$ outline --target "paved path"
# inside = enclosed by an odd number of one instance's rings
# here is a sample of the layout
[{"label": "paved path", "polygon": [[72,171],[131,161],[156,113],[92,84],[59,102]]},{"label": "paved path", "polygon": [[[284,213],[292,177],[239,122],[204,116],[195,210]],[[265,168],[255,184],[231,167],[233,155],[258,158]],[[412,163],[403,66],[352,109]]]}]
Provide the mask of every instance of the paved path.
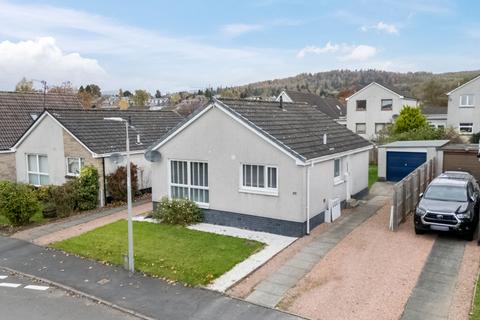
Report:
[{"label": "paved path", "polygon": [[465,241],[444,236],[439,236],[435,242],[425,265],[414,289],[407,303],[401,320],[413,320],[448,319],[449,311],[453,296],[458,274],[463,258],[465,246]]},{"label": "paved path", "polygon": [[32,279],[7,272],[0,268],[0,301],[1,319],[6,320],[32,319],[39,320],[61,319],[68,320],[109,320],[122,319],[129,320],[140,319],[104,305],[99,304],[91,300],[76,296],[72,296],[69,292],[54,287],[50,287],[44,284],[32,281]]},{"label": "paved path", "polygon": [[258,284],[245,300],[269,307],[275,307],[282,299],[287,291],[294,286],[302,278],[333,248],[358,226],[379,210],[385,204],[385,197],[375,197],[366,204],[360,206],[354,209],[352,213],[340,221],[332,224],[330,228],[319,235],[282,266],[274,273]]},{"label": "paved path", "polygon": [[89,260],[62,253],[58,251],[37,246],[25,241],[10,238],[0,237],[0,266],[21,272],[65,286],[115,305],[144,315],[156,319],[163,319],[180,320],[189,319],[204,320],[221,318],[234,320],[239,319],[251,320],[262,319],[299,319],[291,315],[278,311],[228,297],[219,293],[199,288],[188,288],[181,285],[171,285],[162,280],[144,276],[136,273],[132,275],[120,268],[105,265]]},{"label": "paved path", "polygon": [[[104,225],[108,224],[127,217],[127,210],[125,206],[74,216],[67,219],[18,232],[12,235],[13,238],[29,241],[41,245],[46,245],[50,243],[67,239],[71,237],[76,236]],[[152,210],[152,204],[151,200],[145,200],[134,203],[133,212],[134,215],[142,214]]]}]

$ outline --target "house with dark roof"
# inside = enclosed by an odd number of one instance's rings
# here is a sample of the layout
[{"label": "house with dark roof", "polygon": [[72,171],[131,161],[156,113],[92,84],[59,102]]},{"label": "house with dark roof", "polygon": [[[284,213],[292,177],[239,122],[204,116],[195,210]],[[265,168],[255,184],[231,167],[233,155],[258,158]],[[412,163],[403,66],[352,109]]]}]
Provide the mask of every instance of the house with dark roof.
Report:
[{"label": "house with dark roof", "polygon": [[418,100],[405,93],[400,90],[384,84],[380,84],[376,82],[373,82],[359,90],[347,98],[347,128],[367,139],[375,140],[379,132],[387,125],[393,122],[396,117],[404,106],[419,107]]},{"label": "house with dark roof", "polygon": [[169,111],[89,110],[70,108],[45,108],[9,148],[12,160],[14,174],[9,177],[0,177],[0,179],[9,179],[38,186],[51,184],[58,185],[65,183],[69,179],[79,175],[81,168],[86,165],[92,165],[97,168],[100,177],[101,195],[103,201],[106,193],[105,177],[116,170],[120,166],[125,166],[126,142],[126,131],[124,123],[108,121],[104,118],[119,117],[130,121],[131,127],[129,136],[131,161],[138,166],[138,181],[139,189],[146,189],[151,187],[150,171],[150,163],[144,157],[144,152],[158,137],[177,125],[183,118],[176,113]]},{"label": "house with dark roof", "polygon": [[430,126],[434,128],[446,128],[447,126],[447,122],[448,108],[445,106],[439,106],[425,105],[421,107],[422,112],[426,118]]},{"label": "house with dark roof", "polygon": [[333,220],[340,214],[340,207],[346,200],[366,194],[368,187],[368,153],[372,147],[371,143],[336,122],[313,106],[304,103],[270,102],[243,100],[214,100],[200,108],[149,147],[149,153],[157,153],[157,161],[152,164],[152,196],[155,206],[163,197],[192,199],[203,209],[203,218],[205,222],[244,228],[292,236],[301,236],[320,223]]},{"label": "house with dark roof", "polygon": [[15,151],[14,146],[22,136],[32,125],[42,113],[45,108],[56,108],[80,110],[83,107],[75,95],[50,94],[10,92],[0,92],[0,180],[16,180]]},{"label": "house with dark roof", "polygon": [[448,117],[447,125],[456,129],[466,140],[474,133],[480,132],[480,75],[461,85],[447,93],[448,97]]},{"label": "house with dark roof", "polygon": [[315,94],[296,91],[288,90],[283,90],[280,94],[276,99],[276,101],[280,101],[280,99],[285,102],[306,103],[313,106],[333,119],[342,125],[346,125],[346,107],[345,103],[334,97],[323,97]]}]

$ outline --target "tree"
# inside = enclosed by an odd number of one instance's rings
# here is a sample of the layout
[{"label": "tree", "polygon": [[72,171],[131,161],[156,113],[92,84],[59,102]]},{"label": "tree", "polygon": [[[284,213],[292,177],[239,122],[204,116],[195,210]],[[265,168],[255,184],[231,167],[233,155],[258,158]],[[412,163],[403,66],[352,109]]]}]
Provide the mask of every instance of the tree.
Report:
[{"label": "tree", "polygon": [[181,100],[181,95],[177,93],[170,95],[169,99],[170,105],[173,105],[171,106],[178,104]]},{"label": "tree", "polygon": [[32,80],[28,80],[24,77],[16,84],[15,89],[16,92],[35,92],[34,88],[33,87],[33,82]]},{"label": "tree", "polygon": [[422,102],[428,105],[441,106],[448,106],[448,98],[445,94],[445,90],[440,83],[439,83],[433,79],[424,84],[422,92],[423,92],[422,97]]},{"label": "tree", "polygon": [[48,89],[48,93],[51,94],[74,94],[74,90],[71,84],[72,83],[68,81],[63,83],[59,86],[53,86]]},{"label": "tree", "polygon": [[150,97],[149,93],[147,91],[143,90],[135,90],[135,93],[133,97],[134,105],[137,106],[143,107],[147,104],[146,103]]},{"label": "tree", "polygon": [[161,98],[162,96],[160,90],[157,89],[155,94],[155,98]]},{"label": "tree", "polygon": [[124,97],[123,90],[120,88],[117,95],[118,95],[119,99],[120,98]]},{"label": "tree", "polygon": [[94,97],[101,97],[101,90],[99,86],[95,84],[89,84],[85,87],[85,91],[92,95]]},{"label": "tree", "polygon": [[83,108],[88,109],[92,107],[92,103],[93,99],[92,95],[84,90],[85,91],[78,92],[77,95],[78,98],[83,107]]},{"label": "tree", "polygon": [[133,95],[129,90],[127,90],[123,92],[123,96],[125,97],[129,97]]},{"label": "tree", "polygon": [[129,106],[129,103],[127,99],[128,98],[122,97],[119,100],[118,105],[121,110],[127,110]]},{"label": "tree", "polygon": [[422,113],[420,108],[416,107],[404,106],[401,111],[398,117],[395,121],[394,128],[395,133],[398,134],[421,128],[428,127],[428,123],[426,118]]}]

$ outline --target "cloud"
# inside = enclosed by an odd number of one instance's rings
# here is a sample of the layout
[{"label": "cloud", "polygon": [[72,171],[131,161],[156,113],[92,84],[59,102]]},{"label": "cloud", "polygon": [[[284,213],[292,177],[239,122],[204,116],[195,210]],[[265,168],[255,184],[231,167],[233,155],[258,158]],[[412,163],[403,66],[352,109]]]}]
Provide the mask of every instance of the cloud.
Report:
[{"label": "cloud", "polygon": [[105,71],[96,60],[83,57],[78,53],[64,53],[57,45],[54,38],[48,37],[43,37],[33,40],[14,42],[6,41],[0,42],[0,75],[0,83],[8,79],[19,79],[25,76],[29,78],[43,79],[51,83],[58,83],[69,80],[76,82],[85,82],[92,78],[102,78],[106,75]]},{"label": "cloud", "polygon": [[364,61],[369,59],[373,57],[377,54],[378,50],[374,47],[366,45],[359,45],[357,46],[353,46],[348,54],[347,54],[339,59],[345,61]]},{"label": "cloud", "polygon": [[327,42],[327,43],[324,47],[308,46],[301,49],[297,54],[297,58],[303,59],[307,54],[313,54],[317,55],[322,54],[330,54],[337,53],[339,54],[338,59],[342,61],[364,61],[369,59],[373,57],[377,54],[378,50],[374,47],[366,45],[359,45],[337,44],[332,44],[331,42]]},{"label": "cloud", "polygon": [[399,32],[398,28],[394,25],[392,24],[388,24],[381,21],[376,24],[371,26],[362,26],[361,29],[362,31],[366,32],[370,30],[375,30],[381,32],[383,32],[389,34],[398,34]]},{"label": "cloud", "polygon": [[263,28],[261,25],[257,24],[244,24],[238,23],[240,24],[229,24],[222,27],[222,33],[230,37],[236,37],[244,34],[247,33],[259,30]]}]

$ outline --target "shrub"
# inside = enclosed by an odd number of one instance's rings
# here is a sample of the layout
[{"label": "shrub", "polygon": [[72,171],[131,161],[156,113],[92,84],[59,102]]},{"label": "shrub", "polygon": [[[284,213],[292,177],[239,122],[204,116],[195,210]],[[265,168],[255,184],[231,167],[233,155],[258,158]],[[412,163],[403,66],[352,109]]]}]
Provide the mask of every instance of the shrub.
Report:
[{"label": "shrub", "polygon": [[98,200],[99,184],[99,176],[98,172],[96,168],[92,166],[86,166],[81,169],[79,177],[75,179],[73,185],[75,190],[76,196],[76,207],[81,211],[93,209],[97,207]]},{"label": "shrub", "polygon": [[165,196],[160,202],[157,207],[153,213],[153,217],[162,223],[186,226],[191,224],[196,223],[201,221],[201,212],[199,208],[193,201],[186,199],[169,199]]},{"label": "shrub", "polygon": [[480,132],[479,132],[472,134],[470,137],[470,143],[476,144],[479,143],[480,137]]},{"label": "shrub", "polygon": [[[111,197],[113,201],[127,201],[127,179],[126,166],[118,167],[116,171],[106,177],[107,183],[107,187],[109,196]],[[131,163],[131,180],[132,196],[136,195],[138,191],[137,168],[135,164]]]},{"label": "shrub", "polygon": [[75,180],[71,180],[62,185],[58,186],[50,186],[51,198],[51,202],[55,205],[56,211],[57,216],[62,218],[70,216],[74,211],[76,207],[77,194],[75,188]]},{"label": "shrub", "polygon": [[18,226],[27,224],[33,216],[41,211],[41,205],[34,191],[26,185],[12,182],[8,182],[0,182],[0,214],[7,218],[10,223],[15,226]]}]

